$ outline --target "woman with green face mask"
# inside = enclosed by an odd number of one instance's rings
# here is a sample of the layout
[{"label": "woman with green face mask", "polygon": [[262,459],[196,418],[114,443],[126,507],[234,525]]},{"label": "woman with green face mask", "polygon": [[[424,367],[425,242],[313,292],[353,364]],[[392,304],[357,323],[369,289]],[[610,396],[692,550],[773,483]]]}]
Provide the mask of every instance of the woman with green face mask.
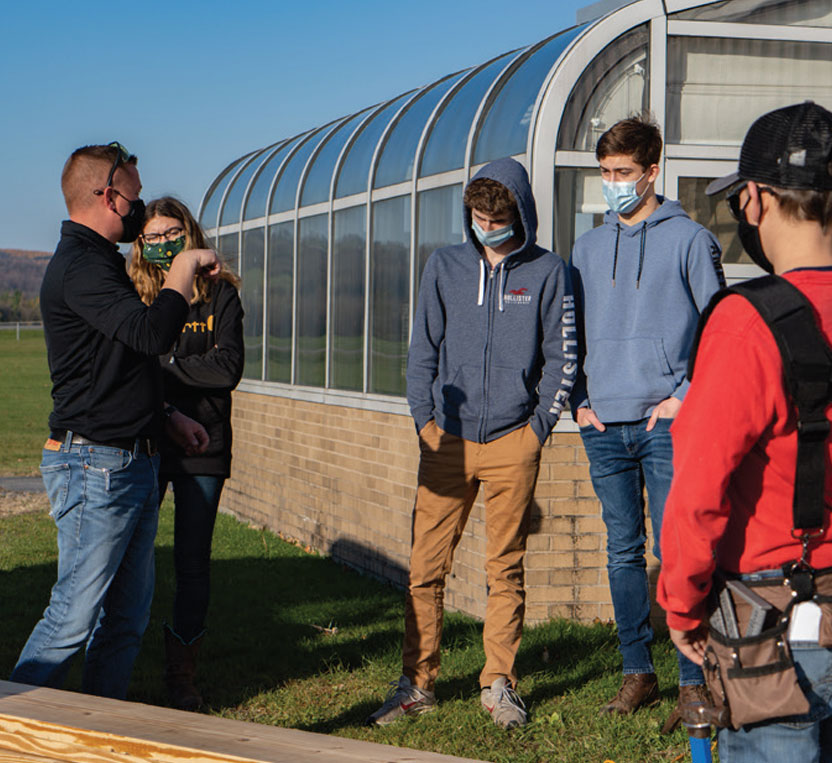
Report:
[{"label": "woman with green face mask", "polygon": [[[160,502],[169,483],[173,486],[175,509],[174,561],[176,582],[172,622],[164,626],[166,661],[165,677],[170,704],[178,709],[197,710],[204,703],[195,685],[196,659],[205,632],[209,593],[210,550],[214,524],[222,487],[229,474],[231,457],[231,393],[241,378],[244,357],[242,319],[243,312],[237,289],[240,280],[224,266],[217,280],[195,276],[189,314],[181,335],[167,354],[160,357],[168,417],[178,410],[202,424],[211,438],[206,452],[198,456],[187,455],[172,439],[161,442]],[[172,261],[183,250],[207,248],[203,232],[186,206],[175,198],[164,197],[148,203],[142,234],[133,245],[129,273],[143,302],[151,304],[163,286]]]}]

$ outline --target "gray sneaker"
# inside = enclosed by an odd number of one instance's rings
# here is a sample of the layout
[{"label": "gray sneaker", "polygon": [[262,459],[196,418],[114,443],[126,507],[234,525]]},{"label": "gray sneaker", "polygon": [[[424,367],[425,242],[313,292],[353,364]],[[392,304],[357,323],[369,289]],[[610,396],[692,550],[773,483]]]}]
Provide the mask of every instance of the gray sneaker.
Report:
[{"label": "gray sneaker", "polygon": [[366,719],[366,725],[387,725],[407,715],[419,715],[423,713],[432,711],[435,707],[436,701],[434,693],[414,686],[406,676],[402,675],[397,682],[391,682],[392,687],[383,705]]},{"label": "gray sneaker", "polygon": [[498,677],[492,685],[481,690],[481,704],[491,715],[495,725],[505,729],[509,729],[525,725],[527,721],[527,715],[524,703],[505,677]]}]

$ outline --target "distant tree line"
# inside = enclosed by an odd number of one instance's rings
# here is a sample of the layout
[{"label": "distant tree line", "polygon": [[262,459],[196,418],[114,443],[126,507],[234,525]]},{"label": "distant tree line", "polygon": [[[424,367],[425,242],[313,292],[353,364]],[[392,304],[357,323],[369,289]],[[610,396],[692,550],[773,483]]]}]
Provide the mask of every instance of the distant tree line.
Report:
[{"label": "distant tree line", "polygon": [[40,321],[39,292],[44,272],[51,254],[42,252],[18,251],[7,251],[0,251],[0,322],[33,321]]}]

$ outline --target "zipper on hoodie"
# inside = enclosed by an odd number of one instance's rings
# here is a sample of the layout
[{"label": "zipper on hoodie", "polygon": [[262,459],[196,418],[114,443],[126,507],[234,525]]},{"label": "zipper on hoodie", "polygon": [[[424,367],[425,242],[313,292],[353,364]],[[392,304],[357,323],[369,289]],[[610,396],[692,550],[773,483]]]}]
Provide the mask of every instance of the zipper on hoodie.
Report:
[{"label": "zipper on hoodie", "polygon": [[[490,366],[494,309],[494,278],[496,267],[493,268],[489,264],[489,275],[486,287],[487,291],[486,298],[487,315],[486,338],[484,353],[484,358],[482,386],[482,399],[478,442],[485,442],[486,425],[488,413],[488,399],[487,392],[490,379]],[[502,262],[497,267],[502,267]]]}]

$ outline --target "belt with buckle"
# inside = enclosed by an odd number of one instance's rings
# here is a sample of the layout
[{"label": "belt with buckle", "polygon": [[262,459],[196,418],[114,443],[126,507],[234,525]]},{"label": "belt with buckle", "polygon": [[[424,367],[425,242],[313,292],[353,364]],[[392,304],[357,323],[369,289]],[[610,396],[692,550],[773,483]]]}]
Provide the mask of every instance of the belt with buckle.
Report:
[{"label": "belt with buckle", "polygon": [[70,439],[67,438],[68,430],[59,430],[50,432],[50,439],[71,446],[75,445],[82,446],[112,447],[132,452],[145,454],[152,456],[156,454],[158,450],[157,441],[153,438],[147,437],[125,438],[116,438],[107,442],[95,441],[73,432]]}]

